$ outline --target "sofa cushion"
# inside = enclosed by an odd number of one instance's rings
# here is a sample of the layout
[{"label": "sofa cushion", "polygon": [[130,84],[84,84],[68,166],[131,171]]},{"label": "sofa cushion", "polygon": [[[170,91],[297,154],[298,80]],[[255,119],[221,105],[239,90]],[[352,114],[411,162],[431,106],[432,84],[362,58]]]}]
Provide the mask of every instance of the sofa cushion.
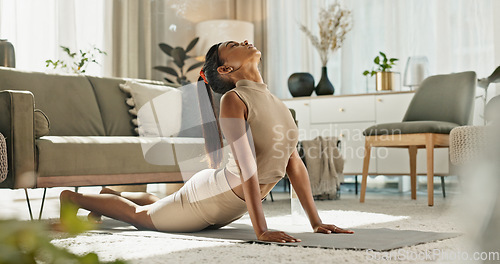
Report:
[{"label": "sofa cushion", "polygon": [[125,80],[116,78],[104,78],[87,76],[95,92],[103,121],[106,135],[111,136],[131,136],[136,135],[134,131],[134,127],[131,122],[132,116],[128,112],[129,108],[125,102],[127,95],[119,89],[119,84],[125,83]]},{"label": "sofa cushion", "polygon": [[74,137],[46,136],[35,141],[38,153],[38,172],[40,177],[49,176],[83,175],[102,174],[121,174],[184,171],[192,172],[207,168],[207,164],[204,160],[204,140],[200,138],[158,138],[105,136],[101,137]]},{"label": "sofa cushion", "polygon": [[84,76],[74,75],[62,75],[48,74],[37,72],[28,72],[4,68],[0,68],[0,90],[24,90],[32,92],[34,96],[36,108],[41,110],[49,116],[51,121],[50,134],[56,136],[101,136],[105,133],[95,94],[88,80]]},{"label": "sofa cushion", "polygon": [[130,108],[127,104],[127,100],[131,95],[122,91],[119,86],[127,81],[132,81],[140,83],[159,85],[163,84],[162,82],[149,80],[135,79],[106,78],[87,76],[95,92],[104,124],[106,135],[113,136],[133,136],[138,134],[134,130],[137,126],[130,122],[138,113],[129,113]]},{"label": "sofa cushion", "polygon": [[428,133],[449,134],[451,130],[459,125],[454,123],[438,121],[405,121],[407,122],[386,123],[374,125],[368,128],[363,131],[363,135],[367,136],[386,135],[411,134],[418,133]]},{"label": "sofa cushion", "polygon": [[131,108],[127,111],[132,115],[132,118],[131,123],[133,124],[134,128],[135,135],[139,135],[138,128],[137,113],[136,104],[133,98],[132,97],[130,87],[125,84],[127,83],[122,83],[124,84],[119,84],[120,89],[125,93],[127,94],[127,98],[125,101],[128,107],[130,107]]},{"label": "sofa cushion", "polygon": [[35,109],[34,112],[34,122],[35,138],[40,138],[40,137],[49,135],[50,129],[50,121],[44,112],[39,109]]},{"label": "sofa cushion", "polygon": [[176,136],[179,132],[181,128],[182,114],[182,92],[176,88],[159,85],[145,84],[132,81],[128,81],[120,87],[126,90],[129,90],[135,103],[135,108],[137,112],[138,131],[141,136],[152,136],[157,137],[162,136],[167,137]]},{"label": "sofa cushion", "polygon": [[[176,137],[203,137],[202,124],[201,117],[198,94],[198,89],[196,84],[190,84],[179,87],[175,85],[169,84],[169,86],[174,87],[182,92],[182,103],[181,125],[180,130]],[[131,108],[127,111],[133,116],[132,123],[136,126],[135,131],[138,136],[139,134],[137,116],[138,112],[134,98],[132,98],[132,88],[130,85],[120,84],[120,88],[130,97],[126,99],[126,104]],[[216,101],[220,103],[220,94],[215,94]]]}]

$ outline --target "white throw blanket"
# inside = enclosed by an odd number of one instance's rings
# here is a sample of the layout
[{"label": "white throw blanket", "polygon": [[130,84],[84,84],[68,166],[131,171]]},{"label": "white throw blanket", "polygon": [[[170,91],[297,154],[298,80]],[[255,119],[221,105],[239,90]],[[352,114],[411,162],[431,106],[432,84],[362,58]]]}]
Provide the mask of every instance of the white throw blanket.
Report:
[{"label": "white throw blanket", "polygon": [[313,196],[323,196],[327,195],[330,198],[335,198],[337,194],[337,189],[343,180],[343,173],[344,161],[337,147],[337,137],[316,137],[315,139],[302,141],[302,145],[304,152],[306,166],[309,174],[312,191]]}]

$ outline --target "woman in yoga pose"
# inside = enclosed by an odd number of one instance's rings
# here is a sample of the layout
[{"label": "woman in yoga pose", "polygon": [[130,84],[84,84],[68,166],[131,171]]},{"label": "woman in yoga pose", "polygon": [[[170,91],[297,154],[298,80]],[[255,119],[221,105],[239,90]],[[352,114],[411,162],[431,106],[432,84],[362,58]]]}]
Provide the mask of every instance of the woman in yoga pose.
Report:
[{"label": "woman in yoga pose", "polygon": [[[293,119],[287,107],[269,91],[264,83],[258,68],[261,56],[261,52],[246,41],[242,42],[229,41],[213,45],[208,51],[198,84],[198,89],[205,89],[208,93],[208,100],[201,100],[204,138],[210,169],[202,170],[191,177],[180,190],[162,199],[146,193],[121,193],[105,188],[98,194],[81,194],[69,191],[63,191],[60,196],[62,209],[66,203],[91,211],[89,218],[98,220],[103,215],[132,224],[138,228],[170,232],[193,232],[208,228],[219,228],[236,220],[248,211],[257,238],[263,241],[286,242],[300,242],[300,240],[282,232],[268,230],[262,207],[262,200],[282,177],[287,173],[315,233],[353,233],[352,231],[322,223],[313,200],[307,171],[296,149],[298,133]],[[214,109],[213,91],[222,94],[219,117],[212,111],[204,111],[203,107]],[[222,133],[231,148],[227,165],[221,168],[223,140]]]}]

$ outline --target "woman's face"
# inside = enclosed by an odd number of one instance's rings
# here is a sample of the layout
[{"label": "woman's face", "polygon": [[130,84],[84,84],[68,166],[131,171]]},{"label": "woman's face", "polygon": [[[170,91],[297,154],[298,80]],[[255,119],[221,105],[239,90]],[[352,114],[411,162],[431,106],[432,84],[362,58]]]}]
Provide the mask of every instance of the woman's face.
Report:
[{"label": "woman's face", "polygon": [[247,63],[259,63],[261,55],[260,51],[246,40],[244,42],[240,42],[232,41],[223,42],[219,47],[219,58],[224,62],[224,66],[232,67],[233,71],[238,69]]}]

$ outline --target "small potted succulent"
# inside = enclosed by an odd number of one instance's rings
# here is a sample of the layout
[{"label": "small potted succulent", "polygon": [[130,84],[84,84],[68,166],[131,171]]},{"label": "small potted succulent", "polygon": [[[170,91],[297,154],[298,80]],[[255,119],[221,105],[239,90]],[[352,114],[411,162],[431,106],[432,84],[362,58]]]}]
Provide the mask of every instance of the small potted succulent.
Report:
[{"label": "small potted succulent", "polygon": [[369,75],[371,76],[376,75],[376,91],[389,91],[393,90],[395,83],[395,79],[398,73],[390,71],[399,59],[395,58],[388,58],[385,53],[379,51],[379,55],[375,57],[374,62],[376,64],[376,68],[369,71],[367,70],[362,73],[366,76]]}]

